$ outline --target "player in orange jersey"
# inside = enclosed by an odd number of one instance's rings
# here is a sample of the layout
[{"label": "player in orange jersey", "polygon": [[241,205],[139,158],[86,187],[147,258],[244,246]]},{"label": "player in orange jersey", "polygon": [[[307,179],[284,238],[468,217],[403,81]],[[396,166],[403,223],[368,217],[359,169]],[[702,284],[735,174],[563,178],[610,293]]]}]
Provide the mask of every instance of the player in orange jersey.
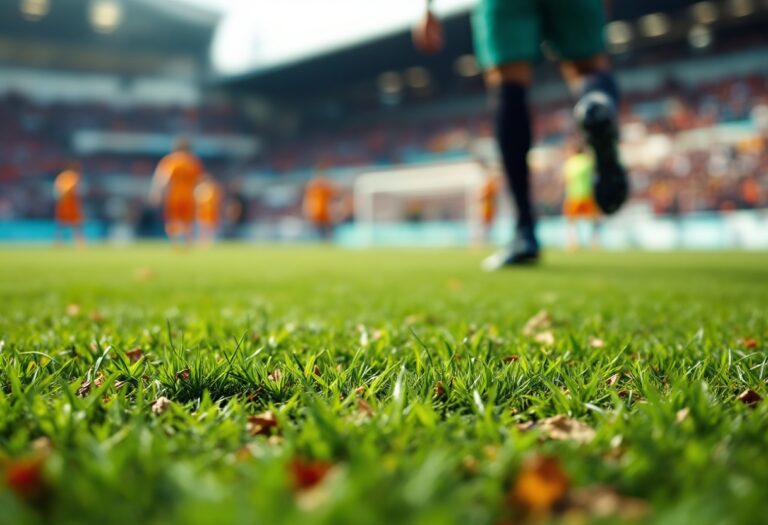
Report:
[{"label": "player in orange jersey", "polygon": [[305,189],[303,207],[305,216],[313,225],[322,239],[330,241],[333,231],[332,204],[336,193],[336,189],[329,180],[321,176],[317,176],[308,183]]},{"label": "player in orange jersey", "polygon": [[206,176],[198,186],[195,191],[195,196],[197,207],[197,217],[200,242],[205,245],[210,244],[214,240],[219,226],[220,216],[220,211],[222,200],[222,191],[218,183],[211,176]]},{"label": "player in orange jersey", "polygon": [[495,176],[490,176],[480,189],[480,209],[483,228],[483,241],[490,245],[493,224],[495,220],[497,212],[497,201],[500,188],[500,183],[499,178]]},{"label": "player in orange jersey", "polygon": [[188,244],[192,242],[194,237],[194,226],[196,215],[195,190],[203,176],[204,169],[202,163],[190,150],[190,143],[184,139],[180,139],[177,143],[173,152],[162,159],[158,165],[153,179],[150,199],[154,204],[159,204],[164,193],[164,216],[167,235],[172,239],[183,238]]},{"label": "player in orange jersey", "polygon": [[57,239],[63,235],[64,228],[71,228],[76,243],[81,244],[85,243],[82,228],[83,217],[79,193],[81,178],[80,169],[79,165],[73,163],[64,171],[57,176],[54,183],[54,187],[56,198],[55,216],[57,225]]}]

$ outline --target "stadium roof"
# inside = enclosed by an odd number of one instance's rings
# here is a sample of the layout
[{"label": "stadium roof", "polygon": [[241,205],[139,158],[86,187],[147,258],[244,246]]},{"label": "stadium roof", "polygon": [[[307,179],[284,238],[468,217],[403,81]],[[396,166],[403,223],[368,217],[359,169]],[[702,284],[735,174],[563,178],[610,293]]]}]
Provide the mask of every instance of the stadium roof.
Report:
[{"label": "stadium roof", "polygon": [[[473,0],[457,0],[448,6],[449,16],[445,17],[448,49],[436,56],[426,57],[416,52],[412,44],[408,27],[419,15],[419,6],[424,6],[420,0],[408,0],[409,5],[418,7],[414,13],[404,18],[397,27],[383,35],[378,32],[354,45],[335,46],[318,54],[318,49],[306,50],[309,54],[297,55],[293,59],[277,60],[268,57],[262,62],[258,62],[270,48],[270,43],[261,41],[271,34],[254,31],[252,52],[258,61],[237,75],[225,76],[222,81],[231,86],[239,87],[273,98],[293,98],[332,93],[343,87],[355,84],[375,84],[377,77],[388,71],[404,71],[414,66],[425,66],[437,80],[455,76],[455,58],[472,52],[471,30],[467,3]],[[639,48],[674,42],[685,42],[690,27],[695,21],[689,8],[697,0],[613,0],[612,16],[614,20],[632,21],[636,37],[634,44]],[[663,38],[644,38],[640,36],[643,16],[655,13],[674,13],[673,20],[677,21]],[[726,0],[715,0],[715,4],[730,26],[748,21],[750,17],[738,18],[727,14]],[[235,30],[226,37],[241,45],[249,40],[236,38]],[[329,0],[321,5],[339,6],[349,0]],[[315,0],[282,0],[296,5]],[[295,28],[281,24],[280,28],[289,35]],[[332,17],[334,7],[330,7],[326,17]],[[768,10],[764,10],[761,16],[753,19],[764,19]],[[727,0],[729,7],[740,2]],[[227,25],[225,18],[218,32]],[[385,4],[394,0],[376,0]],[[761,9],[755,1],[753,10]],[[301,42],[305,40],[297,36],[294,41]],[[242,18],[240,22],[247,22],[248,18]],[[294,18],[299,17],[294,11]]]},{"label": "stadium roof", "polygon": [[[282,0],[278,2],[270,0],[186,0],[195,4],[218,6],[225,14],[214,38],[212,53],[213,64],[220,73],[227,75],[249,73],[258,73],[333,52],[402,31],[421,15],[424,0],[377,0],[371,1],[349,0]],[[619,19],[631,19],[652,12],[674,10],[694,2],[690,0],[614,0],[614,16]],[[435,0],[435,6],[439,14],[446,16],[460,14],[466,15],[477,0]]]},{"label": "stadium roof", "polygon": [[217,11],[188,5],[175,0],[5,0],[0,3],[0,62],[8,64],[71,69],[104,70],[125,73],[146,73],[167,68],[170,61],[186,61],[189,67],[200,68],[207,63],[208,51],[213,32],[220,17]]}]

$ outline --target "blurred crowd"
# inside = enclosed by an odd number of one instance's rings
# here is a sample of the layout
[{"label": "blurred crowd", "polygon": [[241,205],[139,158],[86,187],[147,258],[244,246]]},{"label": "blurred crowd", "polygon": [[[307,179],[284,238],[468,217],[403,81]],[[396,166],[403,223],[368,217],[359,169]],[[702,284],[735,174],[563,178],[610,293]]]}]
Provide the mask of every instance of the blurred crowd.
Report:
[{"label": "blurred crowd", "polygon": [[[649,201],[657,214],[766,207],[768,195],[768,73],[720,79],[716,82],[685,85],[669,82],[654,91],[626,93],[621,110],[625,139],[634,148],[653,141],[656,153],[651,163],[646,155],[636,155],[631,159],[635,197]],[[0,101],[0,218],[50,217],[51,195],[43,186],[24,182],[53,178],[73,156],[72,135],[79,130],[123,131],[170,134],[256,134],[255,128],[232,106],[205,106],[194,109],[146,107],[125,108],[101,104],[38,104],[18,95],[6,95]],[[400,118],[384,113],[302,133],[294,138],[268,141],[264,156],[239,163],[235,170],[220,159],[205,159],[210,172],[220,177],[238,179],[256,174],[273,177],[350,167],[379,166],[474,156],[474,145],[494,135],[489,111],[478,111],[476,99],[463,110],[454,111],[448,116],[416,117],[405,110]],[[547,153],[547,162],[535,163],[535,191],[543,214],[559,214],[562,201],[562,177],[560,169],[564,147],[575,135],[570,114],[572,101],[566,98],[534,106],[536,143]],[[80,158],[97,218],[107,215],[114,204],[115,190],[98,181],[109,175],[150,177],[159,158],[151,155],[123,155],[99,154]],[[684,141],[687,133],[729,124],[742,125],[752,133],[739,140]],[[253,209],[263,208],[256,198]]]}]

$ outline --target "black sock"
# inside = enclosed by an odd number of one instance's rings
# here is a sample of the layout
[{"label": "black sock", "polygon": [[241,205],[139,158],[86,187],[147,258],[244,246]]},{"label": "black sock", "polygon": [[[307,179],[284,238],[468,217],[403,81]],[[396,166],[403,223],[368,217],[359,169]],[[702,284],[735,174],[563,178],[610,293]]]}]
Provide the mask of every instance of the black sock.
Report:
[{"label": "black sock", "polygon": [[505,83],[498,88],[498,96],[495,125],[497,139],[509,188],[511,192],[517,208],[518,219],[517,224],[518,229],[532,227],[535,221],[531,199],[529,166],[527,158],[532,142],[531,120],[527,100],[527,88],[521,84]]},{"label": "black sock", "polygon": [[614,77],[610,72],[604,71],[598,71],[585,77],[583,86],[580,95],[582,97],[590,93],[597,91],[605,93],[617,108],[620,101],[620,92],[619,87]]}]

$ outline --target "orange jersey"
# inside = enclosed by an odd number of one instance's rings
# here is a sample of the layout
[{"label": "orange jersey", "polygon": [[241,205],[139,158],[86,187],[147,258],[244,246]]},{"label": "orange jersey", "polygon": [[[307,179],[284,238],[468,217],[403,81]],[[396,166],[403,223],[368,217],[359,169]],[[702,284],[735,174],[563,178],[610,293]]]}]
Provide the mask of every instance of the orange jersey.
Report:
[{"label": "orange jersey", "polygon": [[499,190],[499,185],[496,179],[489,179],[483,186],[480,193],[481,207],[481,213],[483,222],[487,224],[491,223],[494,219],[496,214],[496,203]]},{"label": "orange jersey", "polygon": [[82,213],[80,199],[77,193],[80,181],[80,176],[76,171],[70,170],[66,170],[57,176],[54,184],[57,200],[55,214],[57,221],[63,224],[74,225],[80,224],[82,220]]},{"label": "orange jersey", "polygon": [[195,192],[195,196],[197,204],[197,213],[198,221],[207,225],[214,226],[218,224],[220,215],[220,205],[222,200],[222,196],[220,188],[215,182],[205,181],[199,185]]},{"label": "orange jersey", "polygon": [[600,213],[594,200],[592,197],[588,198],[574,199],[575,198],[568,199],[564,202],[563,213],[568,219],[585,218],[596,218]]},{"label": "orange jersey", "polygon": [[331,204],[335,194],[335,190],[329,182],[323,179],[315,179],[308,184],[305,191],[304,209],[308,219],[317,224],[329,224],[331,221]]},{"label": "orange jersey", "polygon": [[158,166],[158,171],[167,181],[167,190],[165,200],[165,213],[166,221],[190,223],[194,222],[195,214],[195,190],[203,174],[203,167],[199,159],[190,153],[181,151],[172,153],[161,160]]}]

